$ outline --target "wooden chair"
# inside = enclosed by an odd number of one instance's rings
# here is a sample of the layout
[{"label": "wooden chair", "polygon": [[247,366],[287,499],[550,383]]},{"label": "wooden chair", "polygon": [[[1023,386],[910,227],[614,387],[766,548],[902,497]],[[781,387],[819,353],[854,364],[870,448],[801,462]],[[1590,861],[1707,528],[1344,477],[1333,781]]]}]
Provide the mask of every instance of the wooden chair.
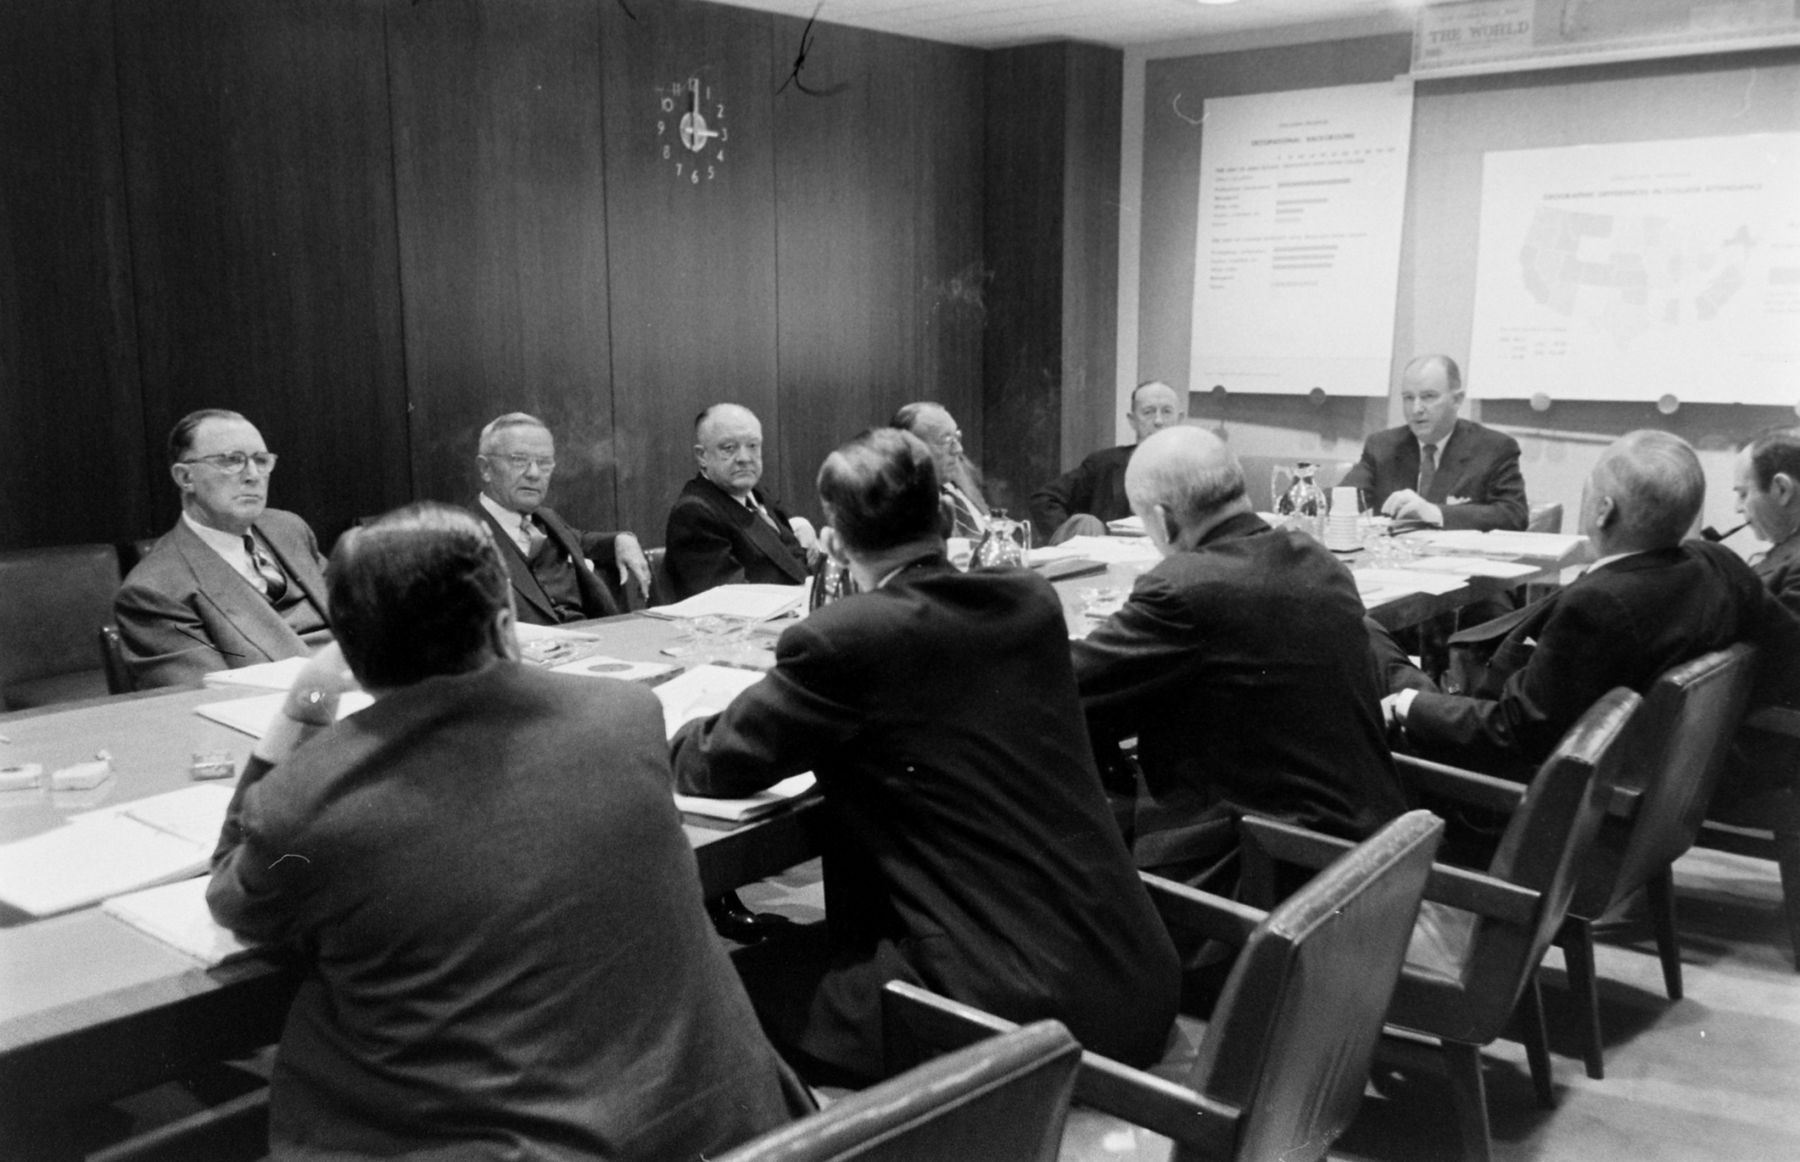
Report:
[{"label": "wooden chair", "polygon": [[[1696,841],[1698,846],[1773,861],[1778,866],[1786,925],[1796,971],[1800,973],[1800,770],[1790,772],[1787,783],[1727,805],[1710,806]],[[1741,725],[1745,733],[1764,732],[1786,742],[1800,753],[1800,709],[1767,705],[1750,712]]]},{"label": "wooden chair", "polygon": [[[1373,1050],[1443,824],[1428,812],[1414,811],[1392,822],[1268,913],[1155,877],[1143,877],[1178,942],[1194,934],[1242,946],[1209,1023],[1182,1016],[1175,1041],[1195,1050],[1188,1061],[1165,1061],[1154,1073],[1136,1070],[1092,1053],[1083,1053],[1075,1098],[1087,1106],[1175,1139],[1177,1159],[1281,1159],[1297,1162],[1322,1158],[1360,1105]],[[884,1004],[890,1053],[961,1044],[1016,1027],[1005,1021],[899,981],[886,985]],[[1258,844],[1271,824],[1245,820],[1246,844]],[[1163,1077],[1180,1069],[1186,1085]]]},{"label": "wooden chair", "polygon": [[94,655],[94,627],[111,620],[113,599],[121,581],[117,553],[112,544],[100,543],[0,552],[0,703],[14,710],[106,695],[106,678]]},{"label": "wooden chair", "polygon": [[[1397,756],[1396,761],[1427,802],[1444,801],[1510,816],[1485,873],[1440,864],[1433,872],[1388,1017],[1390,1024],[1433,1041],[1448,1072],[1466,1157],[1486,1162],[1492,1153],[1479,1048],[1497,1038],[1517,1009],[1534,1085],[1543,1106],[1553,1105],[1549,1057],[1538,989],[1537,968],[1562,923],[1626,755],[1620,740],[1642,699],[1620,687],[1604,696],[1574,725],[1527,785]],[[1382,1054],[1407,1065],[1424,1060],[1418,1038],[1390,1038]]]},{"label": "wooden chair", "polygon": [[1682,997],[1681,956],[1675,928],[1672,864],[1693,845],[1741,721],[1754,677],[1756,650],[1742,643],[1672,668],[1653,683],[1623,742],[1626,758],[1593,850],[1585,864],[1556,943],[1563,950],[1571,989],[1581,1006],[1586,1021],[1585,1065],[1590,1078],[1604,1077],[1603,1048],[1593,954],[1594,923],[1640,891],[1645,892],[1668,995],[1672,1001]]},{"label": "wooden chair", "polygon": [[1081,1055],[1080,1047],[1060,1022],[1042,1021],[984,1040],[837,1101],[823,1111],[762,1136],[719,1157],[721,1162],[931,1162],[953,1159],[988,1159],[1045,1162],[1055,1159]]}]

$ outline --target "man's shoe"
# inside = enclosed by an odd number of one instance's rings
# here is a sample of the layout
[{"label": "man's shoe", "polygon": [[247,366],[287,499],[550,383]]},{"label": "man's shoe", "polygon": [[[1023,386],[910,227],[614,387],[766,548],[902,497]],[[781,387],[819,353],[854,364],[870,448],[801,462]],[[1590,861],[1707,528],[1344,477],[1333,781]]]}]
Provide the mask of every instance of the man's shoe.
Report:
[{"label": "man's shoe", "polygon": [[735,892],[729,892],[706,901],[706,910],[717,932],[726,938],[743,944],[755,944],[774,933],[793,926],[793,922],[787,917],[772,913],[757,913],[748,909]]}]

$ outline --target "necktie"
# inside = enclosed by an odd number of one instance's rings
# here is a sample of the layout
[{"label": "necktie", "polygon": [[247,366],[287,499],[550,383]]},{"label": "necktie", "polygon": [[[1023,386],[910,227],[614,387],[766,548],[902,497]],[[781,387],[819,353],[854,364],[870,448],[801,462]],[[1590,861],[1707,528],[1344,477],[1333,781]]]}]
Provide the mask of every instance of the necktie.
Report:
[{"label": "necktie", "polygon": [[779,533],[781,528],[767,510],[757,503],[754,497],[747,497],[744,502],[746,507],[772,529]]},{"label": "necktie", "polygon": [[256,542],[253,536],[247,533],[243,538],[245,548],[256,572],[262,580],[265,594],[270,602],[279,602],[287,593],[288,581],[281,570]]},{"label": "necktie", "polygon": [[1430,490],[1434,479],[1437,461],[1437,448],[1435,444],[1422,445],[1417,490],[1421,497],[1430,500]]},{"label": "necktie", "polygon": [[521,514],[521,530],[523,537],[525,554],[527,558],[534,557],[543,544],[546,536],[530,514]]}]

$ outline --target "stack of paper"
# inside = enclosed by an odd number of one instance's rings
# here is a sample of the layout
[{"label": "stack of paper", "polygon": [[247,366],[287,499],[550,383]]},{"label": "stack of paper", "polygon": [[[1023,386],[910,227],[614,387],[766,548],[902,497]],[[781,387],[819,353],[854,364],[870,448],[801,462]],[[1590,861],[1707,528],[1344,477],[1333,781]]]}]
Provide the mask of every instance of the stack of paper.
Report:
[{"label": "stack of paper", "polygon": [[673,604],[649,607],[643,611],[652,616],[674,619],[715,615],[763,621],[805,609],[811,585],[733,584],[718,586]]},{"label": "stack of paper", "polygon": [[[275,715],[281,708],[287,696],[284,692],[203,705],[194,708],[197,714],[231,727],[256,738],[261,738]],[[374,699],[362,691],[348,691],[341,695],[338,707],[338,720],[342,719],[370,705]]]},{"label": "stack of paper", "polygon": [[211,967],[254,948],[214,921],[206,904],[205,893],[210,878],[199,876],[114,897],[101,904],[102,910],[193,959],[204,967]]},{"label": "stack of paper", "polygon": [[105,898],[171,880],[194,876],[207,868],[234,789],[218,784],[204,784],[79,815],[54,830],[0,846],[0,900],[36,917],[94,904]]},{"label": "stack of paper", "polygon": [[694,719],[707,717],[724,710],[739,693],[760,681],[765,675],[760,671],[708,664],[695,667],[656,687],[654,691],[663,704],[667,736],[672,739],[683,723]]},{"label": "stack of paper", "polygon": [[1034,566],[1042,562],[1064,559],[1083,558],[1108,563],[1155,562],[1159,555],[1148,538],[1076,536],[1059,545],[1030,550],[1027,561]]},{"label": "stack of paper", "polygon": [[1587,539],[1579,535],[1503,531],[1447,530],[1412,533],[1409,537],[1444,552],[1468,553],[1496,557],[1527,558],[1544,562],[1575,563],[1587,548]]},{"label": "stack of paper", "polygon": [[726,799],[674,794],[676,807],[683,812],[736,822],[741,822],[764,815],[781,807],[813,789],[816,783],[815,775],[804,773],[783,780],[747,798],[737,799]]},{"label": "stack of paper", "polygon": [[1115,536],[1123,536],[1142,537],[1146,535],[1142,519],[1134,515],[1113,520],[1107,522],[1107,527],[1110,533]]},{"label": "stack of paper", "polygon": [[1480,576],[1509,579],[1527,576],[1539,571],[1540,566],[1526,562],[1496,560],[1480,557],[1433,555],[1406,561],[1402,567],[1406,569],[1450,574],[1467,577]]}]

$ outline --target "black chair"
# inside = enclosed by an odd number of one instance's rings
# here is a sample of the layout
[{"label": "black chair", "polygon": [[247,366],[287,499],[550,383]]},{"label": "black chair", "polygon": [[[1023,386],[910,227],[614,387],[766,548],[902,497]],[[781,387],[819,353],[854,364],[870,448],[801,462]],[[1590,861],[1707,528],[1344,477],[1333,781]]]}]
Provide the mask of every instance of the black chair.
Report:
[{"label": "black chair", "polygon": [[[1782,905],[1796,972],[1800,972],[1800,769],[1789,769],[1785,781],[1729,804],[1713,804],[1708,810],[1696,842],[1698,846],[1773,861],[1778,867],[1782,897]],[[1800,752],[1800,709],[1766,705],[1750,712],[1741,724],[1744,736],[1773,735],[1787,753]]]},{"label": "black chair", "polygon": [[[1075,1098],[1084,1105],[1175,1139],[1179,1159],[1322,1159],[1359,1106],[1374,1048],[1443,824],[1428,812],[1415,810],[1353,848],[1269,913],[1148,875],[1145,881],[1179,944],[1200,936],[1242,946],[1208,1022],[1181,1017],[1172,1055],[1152,1073],[1133,1069],[1092,1053],[1084,1053]],[[1014,1028],[1009,1022],[896,980],[883,991],[890,1053],[961,1044]],[[1245,844],[1260,845],[1278,825],[1245,820]]]},{"label": "black chair", "polygon": [[667,574],[666,561],[666,547],[657,547],[646,551],[646,556],[651,567],[652,581],[648,601],[651,606],[670,604],[674,601]]},{"label": "black chair", "polygon": [[98,642],[108,693],[114,695],[136,692],[136,679],[126,660],[122,639],[117,626],[109,623],[98,627]]},{"label": "black chair", "polygon": [[1048,1162],[1055,1160],[1081,1054],[1080,1047],[1058,1021],[1043,1021],[985,1040],[836,1101],[825,1110],[760,1137],[721,1156],[718,1162],[935,1162],[954,1159],[988,1159]]},{"label": "black chair", "polygon": [[111,620],[113,599],[121,581],[117,552],[112,544],[86,544],[0,552],[0,704],[17,710],[100,696],[108,692],[106,676],[94,653],[94,627]]}]

